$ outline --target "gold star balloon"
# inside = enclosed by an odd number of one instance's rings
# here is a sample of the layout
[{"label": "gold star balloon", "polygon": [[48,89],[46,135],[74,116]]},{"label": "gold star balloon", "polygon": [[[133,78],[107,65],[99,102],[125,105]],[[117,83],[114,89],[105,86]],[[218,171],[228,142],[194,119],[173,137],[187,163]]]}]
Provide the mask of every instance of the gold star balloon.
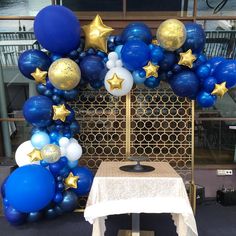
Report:
[{"label": "gold star balloon", "polygon": [[65,189],[74,188],[76,189],[78,187],[78,183],[77,182],[79,178],[79,176],[74,176],[72,172],[70,172],[70,173],[66,179],[64,181],[65,185]]},{"label": "gold star balloon", "polygon": [[47,71],[42,71],[38,68],[36,68],[36,70],[32,73],[31,74],[31,75],[35,80],[37,83],[41,83],[45,85],[46,83],[46,81]]},{"label": "gold star balloon", "polygon": [[71,112],[68,110],[66,108],[64,104],[60,105],[53,105],[53,109],[54,113],[53,116],[53,120],[62,120],[60,121],[65,122],[67,116],[70,115]]},{"label": "gold star balloon", "polygon": [[110,89],[111,91],[115,89],[120,89],[121,91],[122,87],[122,84],[124,80],[125,79],[119,78],[115,72],[110,80],[109,78],[107,81],[109,83],[110,87]]},{"label": "gold star balloon", "polygon": [[228,90],[226,87],[226,82],[224,82],[220,84],[215,84],[215,87],[211,94],[213,95],[217,95],[221,97],[221,99]]},{"label": "gold star balloon", "polygon": [[196,59],[196,57],[192,54],[192,50],[190,48],[188,51],[181,53],[180,54],[180,59],[178,63],[179,65],[183,65],[189,67],[190,69],[191,67],[192,69],[193,63]]},{"label": "gold star balloon", "polygon": [[149,76],[153,76],[157,78],[158,77],[158,73],[157,72],[159,68],[159,66],[157,65],[152,64],[149,60],[148,65],[144,66],[143,69],[145,70],[146,74],[146,78],[151,77]]},{"label": "gold star balloon", "polygon": [[82,28],[85,34],[85,47],[86,49],[91,47],[94,48],[107,52],[107,38],[111,33],[114,29],[103,24],[101,17],[98,15],[97,15],[90,24],[86,25],[85,24]]},{"label": "gold star balloon", "polygon": [[30,162],[33,162],[43,160],[42,156],[41,155],[41,151],[37,149],[34,148],[33,151],[31,151],[28,155],[30,159]]}]

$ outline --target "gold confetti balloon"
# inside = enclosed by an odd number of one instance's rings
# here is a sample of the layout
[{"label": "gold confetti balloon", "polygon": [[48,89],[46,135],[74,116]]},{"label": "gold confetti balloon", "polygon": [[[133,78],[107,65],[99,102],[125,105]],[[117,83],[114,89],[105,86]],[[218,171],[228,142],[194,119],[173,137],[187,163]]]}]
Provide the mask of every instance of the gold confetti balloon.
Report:
[{"label": "gold confetti balloon", "polygon": [[61,156],[60,147],[54,144],[47,144],[49,145],[45,145],[41,150],[41,155],[42,159],[49,163],[53,163],[59,160],[60,156]]},{"label": "gold confetti balloon", "polygon": [[61,58],[52,63],[50,67],[48,72],[48,76],[50,81],[53,85],[55,87],[58,89],[65,90],[70,90],[76,87],[80,81],[81,76],[81,72],[79,66],[72,60],[68,58]]},{"label": "gold confetti balloon", "polygon": [[184,44],[186,37],[186,30],[184,24],[178,20],[174,19],[169,19],[160,24],[156,34],[157,40],[161,47],[162,47],[169,51],[174,51],[178,49]]}]

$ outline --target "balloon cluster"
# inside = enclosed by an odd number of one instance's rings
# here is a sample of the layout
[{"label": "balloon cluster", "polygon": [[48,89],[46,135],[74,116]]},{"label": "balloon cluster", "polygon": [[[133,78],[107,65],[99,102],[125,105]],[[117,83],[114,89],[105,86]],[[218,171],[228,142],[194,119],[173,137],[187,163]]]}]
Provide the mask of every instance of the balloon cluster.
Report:
[{"label": "balloon cluster", "polygon": [[105,25],[98,14],[92,22],[82,27],[84,34],[84,40],[80,34],[81,28],[78,19],[70,10],[62,6],[47,6],[39,12],[35,18],[34,27],[35,36],[46,52],[38,50],[28,50],[21,54],[18,64],[22,74],[27,78],[35,81],[39,95],[30,98],[24,103],[23,112],[26,121],[33,125],[31,139],[21,144],[16,151],[15,158],[19,167],[7,178],[2,187],[2,193],[6,218],[13,224],[20,224],[26,221],[30,222],[35,221],[43,217],[52,218],[65,212],[73,211],[77,204],[77,197],[89,193],[93,177],[91,171],[84,167],[78,167],[78,161],[82,154],[82,149],[77,140],[72,137],[79,132],[80,128],[75,118],[75,113],[68,103],[77,98],[80,88],[88,85],[95,89],[105,86],[106,90],[114,96],[123,96],[130,92],[134,84],[143,85],[151,89],[157,88],[161,81],[169,83],[174,93],[179,96],[195,100],[202,107],[214,106],[217,96],[221,97],[236,84],[236,61],[213,56],[209,61],[203,53],[205,41],[205,34],[201,26],[195,23],[188,23],[184,24],[175,19],[169,19],[160,24],[155,37],[153,37],[149,28],[144,23],[132,23],[127,26],[120,35],[111,35],[113,29]]}]

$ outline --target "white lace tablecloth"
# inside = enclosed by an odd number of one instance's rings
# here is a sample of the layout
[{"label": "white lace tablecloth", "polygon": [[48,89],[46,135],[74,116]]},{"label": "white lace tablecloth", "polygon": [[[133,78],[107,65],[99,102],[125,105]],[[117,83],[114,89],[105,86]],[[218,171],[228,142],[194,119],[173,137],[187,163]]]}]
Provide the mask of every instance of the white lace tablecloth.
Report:
[{"label": "white lace tablecloth", "polygon": [[119,167],[126,164],[131,164],[131,162],[102,162],[96,174],[88,199],[84,215],[85,219],[93,225],[93,236],[103,236],[105,232],[105,222],[106,216],[110,215],[132,213],[171,213],[179,236],[196,236],[198,235],[194,216],[189,201],[184,184],[182,179],[168,163],[160,162],[153,162],[141,163],[153,166],[155,170],[151,172],[141,173],[134,173],[119,171]]}]

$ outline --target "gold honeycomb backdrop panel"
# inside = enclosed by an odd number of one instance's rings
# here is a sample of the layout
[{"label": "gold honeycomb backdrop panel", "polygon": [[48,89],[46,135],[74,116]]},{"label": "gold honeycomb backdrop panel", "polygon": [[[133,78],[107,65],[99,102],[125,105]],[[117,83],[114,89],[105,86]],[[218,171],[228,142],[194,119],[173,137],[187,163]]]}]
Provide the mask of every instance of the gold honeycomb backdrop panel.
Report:
[{"label": "gold honeycomb backdrop panel", "polygon": [[[127,156],[148,156],[150,161],[166,161],[183,177],[184,181],[191,181],[192,173],[192,126],[191,122],[192,116],[192,109],[191,102],[187,99],[176,97],[166,83],[161,83],[158,89],[152,90],[144,88],[135,88],[127,97],[115,97],[111,95],[104,89],[97,91],[85,89],[81,92],[76,102],[71,103],[81,128],[77,137],[83,148],[83,154],[79,164],[87,166],[95,172],[102,161],[123,161],[127,160]],[[84,206],[86,199],[81,197],[80,206]]]}]

